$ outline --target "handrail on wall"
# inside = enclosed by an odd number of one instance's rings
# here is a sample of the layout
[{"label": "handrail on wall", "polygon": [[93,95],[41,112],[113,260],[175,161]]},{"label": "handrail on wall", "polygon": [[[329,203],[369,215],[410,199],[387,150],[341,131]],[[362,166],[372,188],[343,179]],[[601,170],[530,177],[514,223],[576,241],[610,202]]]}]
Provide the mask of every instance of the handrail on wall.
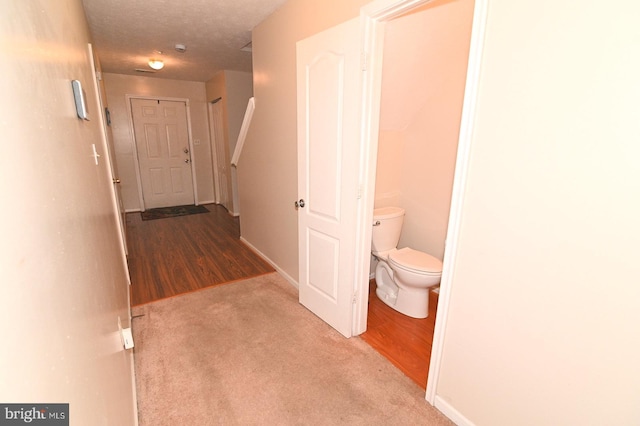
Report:
[{"label": "handrail on wall", "polygon": [[247,109],[246,109],[241,128],[235,148],[233,155],[231,159],[231,166],[237,167],[238,162],[248,131],[255,108],[255,102],[254,97],[251,97],[248,102]]}]

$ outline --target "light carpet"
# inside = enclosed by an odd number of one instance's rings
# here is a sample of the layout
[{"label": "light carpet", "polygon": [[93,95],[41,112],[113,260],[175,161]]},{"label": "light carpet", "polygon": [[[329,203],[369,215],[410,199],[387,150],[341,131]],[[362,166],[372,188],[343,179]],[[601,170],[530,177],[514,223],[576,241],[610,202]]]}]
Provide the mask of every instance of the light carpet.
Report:
[{"label": "light carpet", "polygon": [[296,290],[276,272],[135,307],[133,326],[135,345],[134,349],[140,425],[353,425],[392,424],[415,425],[448,425],[453,424],[424,400],[424,391],[359,338],[346,339],[298,303]]}]

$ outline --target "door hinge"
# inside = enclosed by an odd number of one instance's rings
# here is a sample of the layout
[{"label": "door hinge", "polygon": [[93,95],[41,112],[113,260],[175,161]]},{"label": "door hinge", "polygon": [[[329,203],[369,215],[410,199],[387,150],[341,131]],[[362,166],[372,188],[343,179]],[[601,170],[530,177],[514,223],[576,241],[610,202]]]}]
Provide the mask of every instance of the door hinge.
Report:
[{"label": "door hinge", "polygon": [[363,187],[362,185],[358,185],[357,194],[357,199],[361,199],[363,195]]},{"label": "door hinge", "polygon": [[357,302],[358,291],[357,293],[356,291],[353,295],[352,300],[352,304],[356,304]]},{"label": "door hinge", "polygon": [[361,65],[362,71],[366,71],[368,66],[368,55],[366,52],[362,51],[361,54]]},{"label": "door hinge", "polygon": [[99,81],[103,80],[102,79],[102,73],[99,71],[95,71],[96,79]]}]

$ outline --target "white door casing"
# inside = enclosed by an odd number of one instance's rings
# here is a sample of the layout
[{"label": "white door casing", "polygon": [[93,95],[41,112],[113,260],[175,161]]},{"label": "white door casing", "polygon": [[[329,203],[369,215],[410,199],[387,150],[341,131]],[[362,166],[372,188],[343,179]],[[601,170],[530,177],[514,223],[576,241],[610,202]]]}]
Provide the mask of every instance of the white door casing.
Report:
[{"label": "white door casing", "polygon": [[230,159],[224,134],[223,106],[221,100],[209,104],[211,134],[213,147],[212,152],[213,159],[214,181],[216,203],[222,205],[229,211],[229,195],[230,175],[229,171]]},{"label": "white door casing", "polygon": [[91,66],[94,71],[93,76],[93,84],[99,104],[99,114],[97,114],[101,125],[103,142],[106,148],[107,160],[111,175],[113,190],[114,203],[118,213],[118,226],[120,233],[121,243],[123,248],[125,264],[128,252],[126,236],[126,213],[122,199],[119,175],[117,166],[112,134],[108,126],[111,124],[106,122],[106,118],[101,113],[108,114],[108,110],[105,106],[105,101],[106,97],[103,91],[104,85],[100,83],[102,79],[101,73],[97,67],[92,46],[89,42],[88,47]]},{"label": "white door casing", "polygon": [[299,299],[302,304],[346,337],[352,336],[354,293],[356,289],[354,253],[356,236],[356,216],[358,205],[358,171],[359,167],[361,78],[359,19],[354,19],[322,32],[297,43],[298,159]]},{"label": "white door casing", "polygon": [[[457,423],[464,424],[464,419],[456,418],[456,413],[444,399],[437,395],[437,386],[441,365],[445,331],[457,252],[457,243],[462,211],[463,196],[465,189],[473,126],[484,37],[484,30],[488,5],[488,0],[475,0],[467,76],[464,97],[451,204],[438,306],[425,399]],[[370,71],[364,78],[363,101],[363,150],[362,154],[364,179],[363,202],[364,206],[359,215],[359,228],[364,230],[363,237],[358,239],[358,248],[362,251],[370,246],[372,210],[375,181],[375,169],[377,153],[378,119],[380,107],[381,77],[382,69],[385,22],[410,11],[433,0],[375,0],[362,8],[364,49],[368,52],[367,65]],[[361,327],[363,332],[366,325],[366,300],[359,294],[358,301],[359,314],[356,319],[356,328]],[[369,266],[367,261],[357,266],[357,276],[368,275]]]},{"label": "white door casing", "polygon": [[131,107],[140,181],[143,200],[143,209],[172,206],[194,204],[194,185],[193,181],[186,104],[185,102],[153,99],[145,99],[131,98]]}]

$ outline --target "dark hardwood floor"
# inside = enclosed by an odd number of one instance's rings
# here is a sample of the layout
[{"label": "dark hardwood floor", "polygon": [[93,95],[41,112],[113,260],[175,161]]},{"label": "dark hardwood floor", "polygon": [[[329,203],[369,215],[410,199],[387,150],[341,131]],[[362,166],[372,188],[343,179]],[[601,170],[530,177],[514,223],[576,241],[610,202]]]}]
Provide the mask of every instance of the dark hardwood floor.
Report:
[{"label": "dark hardwood floor", "polygon": [[431,291],[429,302],[429,316],[424,319],[411,318],[396,311],[383,303],[375,294],[375,280],[370,281],[367,331],[360,337],[389,360],[393,364],[425,390],[430,360],[438,298],[438,294]]},{"label": "dark hardwood floor", "polygon": [[134,306],[212,286],[273,272],[273,268],[240,240],[239,219],[230,215],[224,207],[217,205],[205,205],[210,212],[179,217],[142,221],[140,213],[127,213],[127,223],[128,260],[131,279],[131,304]]}]

